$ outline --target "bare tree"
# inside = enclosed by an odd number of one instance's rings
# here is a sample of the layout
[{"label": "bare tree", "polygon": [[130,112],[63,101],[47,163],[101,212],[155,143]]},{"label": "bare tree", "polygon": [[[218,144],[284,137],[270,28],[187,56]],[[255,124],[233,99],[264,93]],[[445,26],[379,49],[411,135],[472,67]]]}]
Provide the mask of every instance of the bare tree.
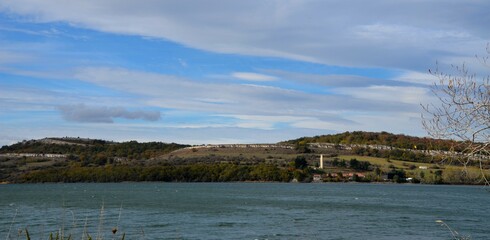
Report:
[{"label": "bare tree", "polygon": [[[480,78],[475,74],[470,73],[465,64],[458,66],[452,66],[455,71],[454,75],[437,70],[429,70],[430,74],[438,78],[439,81],[432,86],[432,91],[439,101],[435,103],[423,106],[426,113],[422,115],[423,121],[423,125],[431,137],[439,139],[450,139],[459,140],[459,144],[452,149],[450,156],[451,159],[460,161],[465,167],[465,171],[467,174],[467,165],[474,162],[479,163],[482,180],[486,185],[490,185],[484,169],[489,160],[490,152],[490,75]],[[476,57],[481,63],[488,67],[488,56],[490,56],[490,45],[486,47],[487,55],[484,57]]]}]

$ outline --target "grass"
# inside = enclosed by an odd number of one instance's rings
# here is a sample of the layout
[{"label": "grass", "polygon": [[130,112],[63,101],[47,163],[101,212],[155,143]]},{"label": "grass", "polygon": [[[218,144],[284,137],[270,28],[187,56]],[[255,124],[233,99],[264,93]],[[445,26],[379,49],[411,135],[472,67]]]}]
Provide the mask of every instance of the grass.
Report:
[{"label": "grass", "polygon": [[410,165],[414,165],[418,168],[420,166],[427,166],[429,167],[434,164],[424,163],[411,162],[396,160],[389,160],[385,158],[381,158],[365,156],[347,155],[342,155],[338,157],[343,160],[347,160],[354,159],[354,158],[360,161],[367,161],[371,163],[372,165],[376,165],[380,167],[381,169],[386,170],[384,169],[389,169],[391,165],[395,167],[395,168],[404,169],[409,169]]},{"label": "grass", "polygon": [[250,158],[255,157],[267,159],[270,155],[274,158],[286,159],[290,159],[295,157],[298,155],[295,150],[290,149],[272,148],[239,148],[231,147],[221,148],[210,148],[188,149],[181,150],[170,153],[162,156],[161,158],[165,158],[171,155],[185,158],[186,157],[203,157],[208,156],[212,154],[217,156],[232,157],[239,157]]},{"label": "grass", "polygon": [[[82,232],[78,229],[75,223],[75,219],[73,219],[73,229],[69,230],[65,229],[65,220],[64,216],[66,211],[64,209],[63,213],[61,227],[56,231],[52,232],[48,232],[48,240],[73,240],[77,239],[72,232],[81,232],[78,239],[83,240],[102,240],[106,239],[117,240],[123,240],[126,238],[126,234],[119,231],[119,222],[121,218],[122,208],[122,204],[120,208],[117,222],[115,227],[111,229],[111,237],[107,238],[105,236],[107,235],[103,232],[104,227],[105,213],[104,205],[102,205],[99,215],[97,228],[97,232],[92,235],[87,230],[88,220],[86,217]],[[16,212],[11,222],[6,238],[6,240],[20,239],[24,238],[27,240],[31,240],[31,235],[29,232],[28,228],[18,229],[15,237],[12,233],[12,228],[15,222],[18,213],[17,209]],[[41,233],[41,236],[36,236],[40,239],[44,239],[44,233]]]},{"label": "grass", "polygon": [[[412,162],[397,160],[389,160],[385,158],[381,158],[365,156],[347,155],[340,155],[339,159],[348,161],[355,158],[360,161],[367,161],[378,167],[384,172],[388,172],[393,168],[402,169],[407,173],[407,177],[412,177],[420,179],[423,183],[434,183],[436,176],[436,172],[442,170],[442,174],[440,177],[452,184],[474,184],[480,182],[482,179],[482,170],[475,166],[469,166],[465,167],[461,166],[446,165],[440,164],[442,165],[427,163]],[[485,170],[484,174],[490,177],[490,170]],[[421,169],[420,166],[426,166],[428,169]]]}]

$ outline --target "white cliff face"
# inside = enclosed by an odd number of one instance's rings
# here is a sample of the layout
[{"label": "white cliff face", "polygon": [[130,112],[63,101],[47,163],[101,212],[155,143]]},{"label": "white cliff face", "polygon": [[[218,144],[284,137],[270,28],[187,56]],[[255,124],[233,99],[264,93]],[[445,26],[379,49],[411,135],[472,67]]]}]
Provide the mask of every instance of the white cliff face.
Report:
[{"label": "white cliff face", "polygon": [[53,158],[64,158],[68,155],[62,154],[51,154],[33,153],[8,153],[4,154],[0,154],[0,157],[36,157]]}]

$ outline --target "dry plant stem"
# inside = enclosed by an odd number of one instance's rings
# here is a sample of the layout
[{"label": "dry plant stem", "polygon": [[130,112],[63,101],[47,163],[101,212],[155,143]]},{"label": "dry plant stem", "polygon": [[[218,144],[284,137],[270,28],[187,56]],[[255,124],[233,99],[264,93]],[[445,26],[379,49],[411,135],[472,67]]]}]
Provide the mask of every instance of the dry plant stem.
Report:
[{"label": "dry plant stem", "polygon": [[96,240],[102,240],[102,229],[104,217],[104,202],[103,202],[100,213],[99,220],[99,224],[97,233]]},{"label": "dry plant stem", "polygon": [[82,236],[82,238],[80,239],[84,240],[87,235],[87,231],[88,217],[86,217],[83,231]]},{"label": "dry plant stem", "polygon": [[65,215],[66,211],[65,204],[65,200],[63,195],[62,207],[63,211],[62,216],[62,223],[60,231],[61,239],[64,239],[64,231]]},{"label": "dry plant stem", "polygon": [[116,229],[117,233],[116,231],[116,234],[113,234],[113,240],[117,237],[115,236],[119,236],[120,235],[120,231],[118,231],[119,229],[119,224],[121,217],[122,209],[123,205],[122,202],[119,210],[119,214],[115,229]]},{"label": "dry plant stem", "polygon": [[448,229],[451,234],[453,240],[467,240],[471,239],[469,237],[461,236],[458,232],[454,230],[447,224],[444,221],[440,220],[436,220],[436,223],[438,223],[442,226]]},{"label": "dry plant stem", "polygon": [[15,221],[16,217],[18,213],[18,209],[16,209],[16,211],[10,225],[9,230],[7,234],[6,240],[9,240],[10,239],[10,235],[12,227]]}]

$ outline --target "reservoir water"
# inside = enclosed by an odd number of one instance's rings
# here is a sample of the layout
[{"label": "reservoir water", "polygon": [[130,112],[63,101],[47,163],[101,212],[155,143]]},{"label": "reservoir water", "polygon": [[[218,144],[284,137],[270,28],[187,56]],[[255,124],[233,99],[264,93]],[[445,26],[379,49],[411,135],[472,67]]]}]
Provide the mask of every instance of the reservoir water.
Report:
[{"label": "reservoir water", "polygon": [[[65,236],[71,234],[76,239],[82,239],[83,233],[88,232],[94,239],[98,235],[104,239],[120,239],[122,232],[126,233],[126,239],[452,239],[448,229],[439,225],[435,220],[442,220],[454,230],[473,239],[490,239],[490,193],[482,187],[468,186],[407,185],[385,184],[297,184],[275,183],[78,183],[74,184],[42,184],[0,185],[0,239],[26,239],[22,229],[28,229],[32,239],[48,239],[49,233],[63,230]],[[111,230],[115,228],[119,229],[114,236]]]}]

